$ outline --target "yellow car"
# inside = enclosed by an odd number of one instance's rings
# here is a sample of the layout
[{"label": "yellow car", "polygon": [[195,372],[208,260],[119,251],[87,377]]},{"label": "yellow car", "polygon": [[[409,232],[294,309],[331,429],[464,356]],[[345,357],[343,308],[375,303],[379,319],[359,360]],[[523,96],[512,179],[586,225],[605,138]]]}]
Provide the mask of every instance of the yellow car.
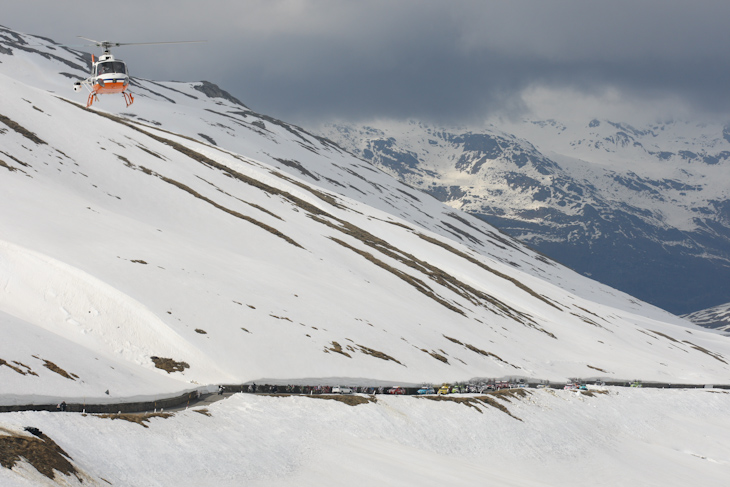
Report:
[{"label": "yellow car", "polygon": [[438,390],[438,394],[440,395],[444,394],[449,394],[451,388],[450,385],[446,384],[445,384]]}]

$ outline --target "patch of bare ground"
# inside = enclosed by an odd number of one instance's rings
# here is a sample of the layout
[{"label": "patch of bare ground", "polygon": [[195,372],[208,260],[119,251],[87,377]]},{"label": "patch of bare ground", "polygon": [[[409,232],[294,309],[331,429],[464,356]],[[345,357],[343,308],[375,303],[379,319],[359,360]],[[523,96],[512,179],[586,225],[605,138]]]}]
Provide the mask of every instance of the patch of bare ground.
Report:
[{"label": "patch of bare ground", "polygon": [[[515,309],[498,299],[464,282],[433,265],[393,246],[389,243],[348,222],[335,219],[338,225],[329,220],[312,215],[313,219],[354,238],[383,255],[398,262],[423,275],[429,280],[458,295],[474,305],[483,307],[497,314],[507,317],[524,325],[535,329],[553,338],[558,337],[539,326],[531,316]],[[411,285],[420,292],[447,308],[464,316],[464,311],[440,296],[423,281],[406,272],[394,268],[370,253],[352,246],[334,237],[329,237],[335,242],[357,253],[376,265],[393,274]],[[467,255],[457,251],[437,240],[419,235],[426,241],[447,249],[483,268],[485,266]],[[536,295],[533,291],[508,276],[499,273],[490,268],[486,269],[496,273],[531,294]],[[543,297],[537,297],[552,306],[558,308]]]},{"label": "patch of bare ground", "polygon": [[387,361],[393,361],[401,365],[405,365],[396,359],[384,353],[358,344],[357,346],[360,348],[360,351],[368,355]]},{"label": "patch of bare ground", "polygon": [[595,321],[585,316],[578,313],[571,312],[570,314],[580,319],[584,322],[592,325],[597,327],[605,329],[606,328],[599,324]]},{"label": "patch of bare ground", "polygon": [[517,369],[521,368],[504,360],[500,357],[493,353],[485,351],[474,346],[470,344],[463,343],[457,339],[444,335],[442,336],[452,342],[463,346],[471,351],[479,354],[485,356],[492,358],[498,361],[511,366]]},{"label": "patch of bare ground", "polygon": [[48,360],[42,359],[37,356],[33,355],[33,357],[44,362],[44,367],[68,379],[73,380],[79,377],[75,374],[70,374],[58,366],[54,363]]},{"label": "patch of bare ground", "polygon": [[441,401],[452,402],[474,408],[480,413],[482,413],[480,406],[484,407],[486,405],[497,409],[517,420],[522,421],[522,419],[513,415],[508,409],[493,398],[490,393],[490,395],[471,397],[462,397],[439,395],[435,396],[431,395],[419,396],[413,396],[419,398],[423,398],[435,401]]},{"label": "patch of bare ground", "polygon": [[601,368],[589,365],[587,365],[588,368],[605,373],[610,373],[605,370]]},{"label": "patch of bare ground", "polygon": [[203,408],[201,409],[194,409],[193,411],[209,417],[211,417],[212,416],[207,408]]},{"label": "patch of bare ground", "polygon": [[[30,375],[37,376],[39,375],[35,372],[28,366],[18,361],[13,361],[14,364],[25,369],[25,373]],[[75,374],[71,374],[73,377],[78,378]]]},{"label": "patch of bare ground", "polygon": [[341,354],[349,358],[353,357],[348,353],[343,350],[341,345],[337,342],[333,341],[332,343],[332,347],[328,348],[325,347],[325,352],[333,352]]},{"label": "patch of bare ground", "polygon": [[104,419],[110,419],[114,420],[119,419],[139,424],[145,428],[149,427],[144,423],[149,422],[149,419],[157,417],[165,419],[174,416],[172,413],[166,413],[160,412],[158,413],[132,414],[119,413],[113,414],[103,414],[93,415],[96,417]]},{"label": "patch of bare ground", "polygon": [[558,310],[562,311],[563,310],[550,300],[544,296],[537,293],[519,281],[490,267],[482,262],[466,254],[435,238],[420,233],[416,233],[420,238],[428,242],[438,246],[497,276],[510,282],[520,289],[541,301]]},{"label": "patch of bare ground", "polygon": [[188,186],[179,182],[158,174],[154,174],[162,180],[168,183],[217,208],[235,217],[253,224],[274,235],[299,248],[304,248],[292,239],[276,229],[249,216],[230,209],[202,195]]},{"label": "patch of bare ground", "polygon": [[28,130],[19,124],[10,119],[6,116],[0,115],[0,122],[6,125],[11,129],[16,132],[38,145],[47,145],[47,143],[41,139],[34,133]]},{"label": "patch of bare ground", "polygon": [[601,394],[605,395],[609,394],[608,390],[579,390],[580,393],[585,396],[591,397],[595,397],[596,394]]},{"label": "patch of bare ground", "polygon": [[18,373],[22,375],[26,375],[26,372],[22,370],[17,367],[12,365],[3,359],[0,358],[0,366],[4,365],[8,367]]},{"label": "patch of bare ground", "polygon": [[[190,187],[184,184],[148,169],[142,166],[137,166],[122,156],[116,156],[124,161],[125,165],[135,170],[139,170],[149,175],[156,177],[169,184],[176,187],[201,200],[230,215],[253,224],[284,240],[297,247],[302,248],[298,243],[274,228],[251,217],[240,213],[224,206],[203,195]],[[198,154],[193,151],[189,151],[193,154]],[[196,160],[200,159],[192,157]],[[141,132],[150,135],[143,131]],[[186,155],[192,156],[186,153]]]},{"label": "patch of bare ground", "polygon": [[515,389],[502,389],[495,391],[487,393],[491,396],[494,396],[507,402],[511,402],[509,398],[518,399],[524,398],[528,396],[531,392],[525,389],[521,388]]},{"label": "patch of bare ground", "polygon": [[[31,167],[31,165],[20,160],[8,153],[1,151],[0,150],[0,154],[4,155],[16,163],[24,167],[29,168]],[[30,177],[27,172],[21,169],[6,166],[11,172],[15,170],[19,170],[24,173]],[[4,133],[0,129],[0,134]]]},{"label": "patch of bare ground", "polygon": [[434,358],[446,364],[449,364],[448,359],[442,355],[436,352],[430,351],[426,349],[422,349],[420,350],[428,354]]},{"label": "patch of bare ground", "polygon": [[155,367],[164,370],[169,373],[176,372],[183,372],[185,369],[191,367],[185,362],[178,362],[170,358],[164,358],[153,356],[149,358],[151,359],[155,365]]},{"label": "patch of bare ground", "polygon": [[377,266],[391,273],[412,286],[418,291],[450,310],[465,316],[464,311],[458,308],[433,292],[432,288],[425,284],[423,281],[397,269],[376,258],[370,253],[356,248],[337,238],[329,237],[335,242],[346,248],[347,248],[360,255]]},{"label": "patch of bare ground", "polygon": [[689,344],[692,348],[705,354],[725,364],[727,364],[727,362],[721,358],[719,358],[723,356],[718,353],[713,352],[706,349],[700,346],[694,344],[686,340],[683,340],[683,342]]},{"label": "patch of bare ground", "polygon": [[66,476],[74,475],[81,483],[83,480],[80,473],[71,462],[72,458],[48,436],[34,428],[27,429],[35,436],[21,435],[0,427],[0,465],[10,470],[18,463],[24,461],[28,463],[40,473],[51,480],[55,480],[57,471]]},{"label": "patch of bare ground", "polygon": [[[371,395],[370,396],[352,395],[345,394],[343,395],[327,395],[317,394],[315,395],[294,395],[296,397],[303,397],[319,399],[332,400],[343,403],[350,406],[354,406],[371,403],[376,403],[377,401],[376,397]],[[289,394],[278,394],[274,395],[264,394],[260,394],[262,395],[274,397],[289,397],[293,395]]]},{"label": "patch of bare ground", "polygon": [[676,343],[680,343],[679,340],[660,332],[652,330],[647,330],[650,331],[650,332],[667,339],[671,341]]},{"label": "patch of bare ground", "polygon": [[0,167],[3,167],[7,169],[11,172],[17,171],[19,169],[15,167],[10,165],[9,165],[2,160],[0,158]]}]

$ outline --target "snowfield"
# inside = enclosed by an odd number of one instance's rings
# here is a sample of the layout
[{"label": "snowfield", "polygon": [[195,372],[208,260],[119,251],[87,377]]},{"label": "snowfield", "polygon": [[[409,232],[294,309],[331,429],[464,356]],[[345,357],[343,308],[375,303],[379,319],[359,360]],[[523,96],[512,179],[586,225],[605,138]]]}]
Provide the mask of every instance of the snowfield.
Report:
[{"label": "snowfield", "polygon": [[[595,393],[592,397],[570,391],[534,390],[495,401],[513,415],[475,400],[473,407],[455,402],[413,397],[376,396],[376,401],[354,406],[320,398],[257,396],[239,393],[199,411],[191,409],[167,418],[151,418],[145,424],[67,413],[4,413],[0,433],[23,435],[25,426],[35,426],[60,446],[73,460],[83,484],[74,475],[58,476],[60,485],[191,486],[253,486],[382,485],[402,486],[419,485],[594,486],[640,485],[647,486],[725,485],[730,467],[730,420],[725,413],[730,405],[730,393],[712,390],[609,389],[606,394]],[[52,485],[47,479],[27,466],[0,470],[0,482],[3,486]]]},{"label": "snowfield", "polygon": [[[418,384],[515,377],[563,381],[572,377],[702,384],[730,384],[730,340],[589,279],[537,253],[486,224],[397,181],[321,137],[254,111],[206,82],[178,83],[135,80],[135,105],[105,95],[89,110],[70,89],[73,78],[85,75],[86,59],[75,51],[0,26],[0,405],[75,403],[112,404],[165,398],[221,384],[267,383]],[[0,485],[141,485],[319,485],[323,484],[456,485],[491,482],[510,485],[622,485],[686,485],[689,478],[710,485],[727,473],[728,394],[723,391],[613,390],[592,397],[563,391],[536,391],[484,401],[464,397],[462,403],[407,397],[381,397],[356,406],[315,398],[236,395],[198,412],[190,410],[140,423],[69,413],[17,412],[0,416]],[[43,465],[71,475],[43,475]],[[32,436],[24,427],[38,428],[44,435]],[[39,464],[30,453],[43,450]]]}]

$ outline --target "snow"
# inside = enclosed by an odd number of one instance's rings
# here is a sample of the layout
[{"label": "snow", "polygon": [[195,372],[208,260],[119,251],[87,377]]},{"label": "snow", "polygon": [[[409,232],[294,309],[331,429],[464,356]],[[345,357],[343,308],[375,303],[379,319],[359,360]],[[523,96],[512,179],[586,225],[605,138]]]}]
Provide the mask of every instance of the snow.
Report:
[{"label": "snow", "polygon": [[[730,343],[726,338],[590,280],[546,259],[487,225],[398,182],[359,159],[297,127],[265,117],[232,102],[202,95],[193,83],[138,82],[135,104],[127,109],[121,100],[104,95],[92,110],[84,110],[70,88],[67,65],[16,49],[0,63],[0,114],[40,138],[40,143],[0,122],[0,193],[4,196],[0,224],[0,404],[110,403],[167,397],[216,384],[249,382],[370,385],[435,383],[515,376],[561,381],[573,377],[727,384],[729,375]],[[209,406],[210,417],[188,410],[166,419],[151,418],[149,426],[74,414],[25,412],[0,415],[0,438],[35,425],[56,441],[88,476],[85,485],[312,485],[343,478],[358,486],[378,481],[393,485],[461,485],[488,480],[506,485],[583,484],[587,475],[611,484],[677,485],[701,465],[706,486],[721,478],[728,462],[727,431],[725,392],[611,389],[610,394],[586,397],[567,392],[540,391],[504,404],[522,422],[497,409],[406,397],[378,397],[377,402],[353,407],[323,399],[237,395]],[[48,485],[48,481],[25,463],[13,470],[0,469],[1,485]],[[185,371],[169,373],[154,367],[152,356],[188,363]],[[75,53],[47,45],[37,49],[78,61]]]},{"label": "snow", "polygon": [[[166,419],[150,418],[147,428],[128,422],[67,413],[15,413],[2,415],[3,429],[19,433],[27,425],[35,426],[57,442],[92,480],[82,485],[104,485],[100,477],[115,485],[141,486],[174,485],[256,486],[331,485],[345,482],[349,485],[458,485],[491,484],[518,486],[557,485],[618,485],[683,486],[691,482],[709,486],[724,486],[730,464],[730,448],[724,439],[730,432],[730,421],[725,413],[730,397],[725,391],[624,389],[609,388],[608,393],[589,397],[571,391],[533,390],[525,397],[501,402],[514,417],[484,403],[477,409],[462,404],[411,397],[377,396],[377,401],[352,407],[335,401],[302,397],[277,397],[237,394],[207,407],[208,416],[189,409]],[[5,486],[43,485],[37,472],[0,469],[0,483]]]}]

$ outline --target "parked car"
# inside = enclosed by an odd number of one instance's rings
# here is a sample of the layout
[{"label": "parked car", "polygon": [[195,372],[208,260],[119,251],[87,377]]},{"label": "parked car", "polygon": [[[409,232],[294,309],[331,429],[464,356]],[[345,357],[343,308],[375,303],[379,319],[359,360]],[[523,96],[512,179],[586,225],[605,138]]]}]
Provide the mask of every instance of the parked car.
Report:
[{"label": "parked car", "polygon": [[353,392],[351,388],[344,386],[336,386],[332,388],[332,393],[335,394],[352,394]]},{"label": "parked car", "polygon": [[438,394],[440,395],[444,394],[443,395],[449,394],[451,388],[449,384],[443,384],[441,388],[438,390]]},{"label": "parked car", "polygon": [[406,391],[405,390],[404,388],[397,386],[396,387],[390,388],[388,391],[389,394],[402,395],[404,395]]},{"label": "parked car", "polygon": [[494,385],[490,384],[487,385],[482,387],[480,391],[480,393],[484,393],[489,391],[493,391],[497,389],[496,388]]},{"label": "parked car", "polygon": [[422,387],[416,392],[420,395],[430,394],[434,394],[435,392],[434,388],[427,386],[423,386],[425,387]]}]

